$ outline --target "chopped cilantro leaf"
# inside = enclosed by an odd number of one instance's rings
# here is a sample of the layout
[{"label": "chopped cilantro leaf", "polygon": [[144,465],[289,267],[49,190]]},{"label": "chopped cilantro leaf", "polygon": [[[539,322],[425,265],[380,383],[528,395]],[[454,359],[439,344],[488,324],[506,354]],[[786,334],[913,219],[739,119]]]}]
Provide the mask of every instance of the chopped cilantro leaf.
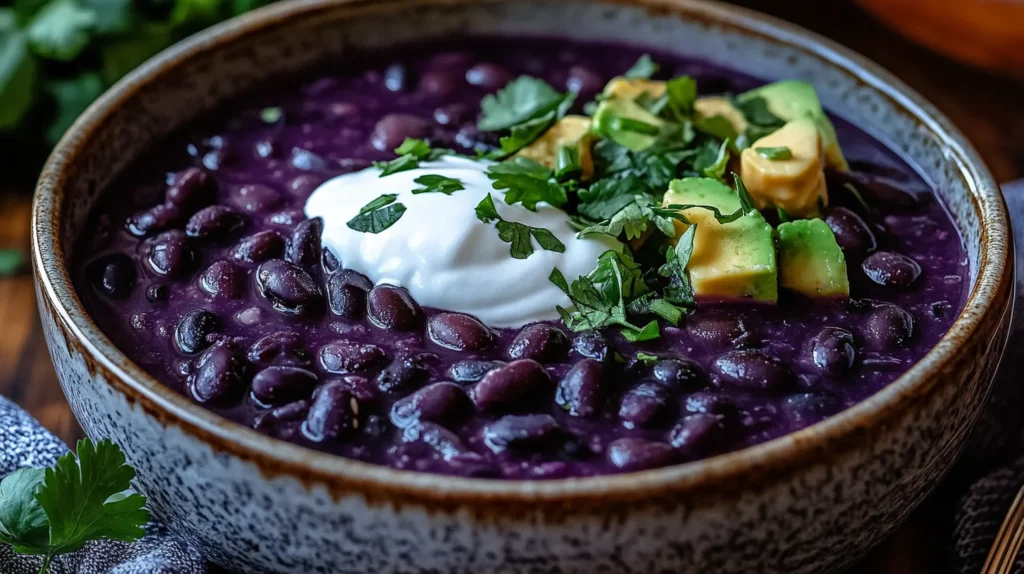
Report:
[{"label": "chopped cilantro leaf", "polygon": [[413,194],[429,193],[434,192],[442,193],[446,195],[450,195],[455,192],[465,189],[462,183],[459,179],[433,174],[427,174],[414,179],[414,182],[423,186],[412,190]]},{"label": "chopped cilantro leaf", "polygon": [[770,128],[778,128],[786,123],[770,111],[766,98],[759,96],[739,100],[734,102],[735,107],[743,114],[748,123],[758,126]]},{"label": "chopped cilantro leaf", "polygon": [[648,135],[657,135],[661,132],[659,127],[642,121],[624,117],[618,116],[611,119],[608,128],[609,132],[621,132],[625,131],[638,133]]},{"label": "chopped cilantro leaf", "polygon": [[656,339],[660,337],[660,330],[657,320],[652,320],[642,328],[638,329],[634,328],[623,328],[621,332],[623,336],[627,341],[634,342],[641,342]]},{"label": "chopped cilantro leaf", "polygon": [[658,356],[650,354],[643,352],[637,352],[636,355],[636,359],[642,362],[649,367],[654,365],[660,359]]},{"label": "chopped cilantro leaf", "polygon": [[282,109],[279,107],[268,107],[261,110],[260,115],[261,121],[268,124],[273,124],[279,122],[283,115]]},{"label": "chopped cilantro leaf", "polygon": [[579,154],[576,148],[562,145],[558,147],[555,160],[555,174],[556,179],[562,180],[573,177],[578,177],[582,172]]},{"label": "chopped cilantro leaf", "polygon": [[545,202],[555,207],[562,207],[568,200],[565,189],[553,178],[554,174],[552,170],[534,160],[523,157],[517,157],[512,160],[491,165],[486,174],[493,182],[493,189],[505,191],[504,201],[510,205],[520,203],[526,208],[535,212],[538,202]]},{"label": "chopped cilantro leaf", "polygon": [[755,203],[753,199],[739,175],[735,173],[732,173],[737,193],[740,200],[741,208],[745,214],[751,213],[757,210]]},{"label": "chopped cilantro leaf", "polygon": [[681,306],[692,307],[694,303],[694,295],[687,268],[693,249],[693,245],[697,225],[691,225],[680,237],[675,246],[671,246],[666,253],[666,263],[659,268],[659,274],[669,280],[669,284],[663,291],[665,300],[670,303]]},{"label": "chopped cilantro leaf", "polygon": [[552,111],[539,118],[515,125],[510,130],[509,135],[501,137],[499,141],[500,151],[496,154],[496,158],[505,157],[513,154],[523,148],[529,145],[538,138],[552,126],[555,120],[555,112]]},{"label": "chopped cilantro leaf", "polygon": [[624,74],[625,78],[636,79],[649,79],[658,71],[659,67],[651,58],[649,54],[642,54],[639,58]]},{"label": "chopped cilantro leaf", "polygon": [[565,246],[555,235],[548,230],[541,228],[531,227],[518,222],[506,221],[498,214],[492,198],[489,193],[474,209],[479,220],[485,223],[496,222],[495,225],[501,240],[511,244],[511,257],[518,259],[527,259],[534,251],[531,238],[535,240],[542,249],[561,253],[565,251]]},{"label": "chopped cilantro leaf", "polygon": [[710,165],[703,169],[703,174],[707,177],[722,180],[725,175],[730,157],[729,147],[730,141],[728,138],[724,140],[719,148],[715,161]]},{"label": "chopped cilantro leaf", "polygon": [[477,127],[483,131],[500,131],[536,119],[558,109],[567,97],[542,80],[528,76],[521,76],[508,84],[496,94],[485,96],[481,102],[482,116]]},{"label": "chopped cilantro leaf", "polygon": [[357,231],[376,234],[390,227],[400,219],[407,209],[402,203],[395,203],[398,194],[383,194],[360,209],[359,214],[346,223],[348,227]]},{"label": "chopped cilantro leaf", "polygon": [[754,148],[754,151],[766,159],[773,161],[779,161],[792,159],[792,150],[788,147],[783,146],[779,147],[760,147]]},{"label": "chopped cilantro leaf", "polygon": [[692,117],[694,110],[694,106],[698,96],[696,80],[689,76],[681,76],[669,80],[666,84],[667,104],[666,109],[674,120],[680,122],[685,119]]},{"label": "chopped cilantro leaf", "polygon": [[432,149],[426,141],[420,139],[406,138],[402,144],[393,151],[400,157],[386,162],[377,161],[372,164],[382,170],[379,177],[383,177],[397,173],[417,168],[421,161],[434,161],[445,155],[455,155],[453,150],[441,148]]},{"label": "chopped cilantro leaf", "polygon": [[431,150],[430,146],[425,140],[412,138],[406,138],[400,146],[393,151],[398,155],[403,155],[410,154],[418,158],[423,158],[430,154]]},{"label": "chopped cilantro leaf", "polygon": [[718,115],[708,117],[702,116],[697,119],[695,123],[697,129],[702,132],[710,135],[719,139],[727,139],[736,140],[739,136],[732,124],[729,120],[722,116]]},{"label": "chopped cilantro leaf", "polygon": [[647,194],[649,190],[647,186],[639,176],[631,173],[621,178],[606,178],[598,180],[587,188],[579,190],[577,194],[580,200],[577,210],[583,215],[595,221],[600,221],[612,218],[618,212],[628,205],[634,202],[634,197],[639,194]]},{"label": "chopped cilantro leaf", "polygon": [[671,220],[676,214],[662,209],[654,203],[649,196],[641,195],[633,195],[632,200],[610,218],[586,228],[578,233],[578,237],[582,238],[594,234],[604,234],[614,237],[618,237],[624,234],[626,239],[630,240],[638,238],[647,231],[650,223],[654,223],[658,230],[668,237],[673,237],[675,233],[675,227]]},{"label": "chopped cilantro leaf", "polygon": [[790,221],[791,219],[786,211],[781,207],[776,206],[776,212],[780,223],[785,223]]},{"label": "chopped cilantro leaf", "polygon": [[[623,326],[623,335],[640,337],[632,340],[645,340],[652,337],[652,326],[638,327],[628,321],[626,315],[626,299],[646,293],[648,288],[639,275],[639,269],[628,255],[609,250],[599,258],[597,268],[586,276],[582,276],[568,284],[557,267],[552,272],[548,279],[563,291],[576,307],[574,311],[556,307],[565,324],[570,330],[579,331],[602,328],[614,325]],[[656,322],[653,329],[653,337],[657,337],[659,333]]]}]

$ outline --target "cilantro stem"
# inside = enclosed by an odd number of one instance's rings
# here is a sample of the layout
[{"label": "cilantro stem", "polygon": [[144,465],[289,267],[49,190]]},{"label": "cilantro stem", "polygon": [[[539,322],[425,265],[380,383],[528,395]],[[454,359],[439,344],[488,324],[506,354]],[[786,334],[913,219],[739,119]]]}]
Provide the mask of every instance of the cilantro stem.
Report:
[{"label": "cilantro stem", "polygon": [[611,120],[609,127],[612,131],[629,131],[649,135],[657,135],[661,132],[659,127],[645,122],[629,118],[621,117],[616,117]]},{"label": "cilantro stem", "polygon": [[53,558],[53,554],[48,552],[48,553],[44,555],[44,559],[42,563],[41,567],[38,574],[45,574],[48,572],[49,566]]}]

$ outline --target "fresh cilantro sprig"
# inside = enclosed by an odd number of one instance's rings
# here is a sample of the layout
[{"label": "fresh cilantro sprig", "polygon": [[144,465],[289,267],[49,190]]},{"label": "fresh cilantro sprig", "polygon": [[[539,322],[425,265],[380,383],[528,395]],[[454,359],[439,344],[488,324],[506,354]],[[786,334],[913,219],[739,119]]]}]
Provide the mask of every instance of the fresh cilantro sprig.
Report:
[{"label": "fresh cilantro sprig", "polygon": [[649,196],[641,195],[633,195],[629,201],[610,218],[585,228],[578,233],[578,237],[582,238],[596,234],[603,234],[615,237],[623,235],[630,240],[641,237],[652,224],[666,236],[671,237],[675,236],[675,228],[672,219],[681,217],[674,212],[660,208]]},{"label": "fresh cilantro sprig", "polygon": [[376,234],[388,228],[398,221],[406,211],[406,207],[400,203],[396,203],[397,194],[383,194],[361,208],[358,214],[347,222],[347,226],[356,231]]},{"label": "fresh cilantro sprig", "polygon": [[545,202],[555,207],[562,207],[568,200],[565,188],[555,178],[554,170],[546,167],[533,159],[522,157],[518,157],[505,162],[497,163],[488,167],[487,176],[493,181],[492,188],[505,192],[504,199],[508,205],[519,203],[533,212],[539,202]]},{"label": "fresh cilantro sprig", "polygon": [[511,257],[518,259],[527,259],[534,251],[531,239],[536,240],[539,246],[545,250],[561,253],[565,251],[565,246],[553,233],[546,229],[528,226],[522,223],[504,220],[497,212],[492,196],[488,194],[475,208],[478,219],[485,223],[495,222],[499,237],[503,241],[511,244]]},{"label": "fresh cilantro sprig", "polygon": [[434,149],[423,139],[406,138],[400,146],[393,151],[400,157],[389,161],[377,161],[372,164],[381,170],[379,177],[384,177],[404,171],[416,169],[422,161],[435,161],[444,155],[455,154],[453,150],[440,148]]},{"label": "fresh cilantro sprig", "polygon": [[624,74],[624,77],[632,79],[650,79],[659,70],[659,66],[652,60],[649,54],[643,54],[638,59]]},{"label": "fresh cilantro sprig", "polygon": [[500,150],[491,157],[497,159],[511,155],[530,144],[544,133],[559,119],[564,117],[575,101],[576,96],[574,92],[560,93],[543,80],[528,76],[521,76],[512,81],[496,94],[486,95],[481,102],[482,114],[477,127],[482,131],[500,131],[509,130],[508,134],[499,139]]},{"label": "fresh cilantro sprig", "polygon": [[433,193],[442,193],[446,195],[450,195],[455,192],[466,189],[460,179],[434,174],[427,174],[414,179],[414,182],[424,187],[412,189],[412,194]]},{"label": "fresh cilantro sprig", "polygon": [[0,543],[10,545],[17,553],[44,556],[40,572],[45,573],[54,557],[79,550],[89,541],[107,539],[129,542],[139,539],[145,534],[143,527],[150,519],[143,496],[129,491],[136,471],[126,463],[124,455],[118,446],[107,439],[94,444],[89,438],[77,443],[77,455],[70,453],[60,457],[52,469],[22,469],[7,476],[0,484]]}]

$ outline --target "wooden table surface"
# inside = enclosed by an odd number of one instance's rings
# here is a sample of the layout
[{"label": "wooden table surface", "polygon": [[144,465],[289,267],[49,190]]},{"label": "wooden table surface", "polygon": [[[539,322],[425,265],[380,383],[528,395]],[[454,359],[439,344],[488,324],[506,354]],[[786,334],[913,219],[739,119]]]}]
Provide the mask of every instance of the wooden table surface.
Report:
[{"label": "wooden table surface", "polygon": [[[999,180],[1008,181],[1024,176],[1024,85],[956,64],[906,42],[849,4],[811,0],[766,3],[753,0],[736,2],[767,11],[814,30],[851,47],[888,68],[927,97],[946,113],[973,141]],[[65,441],[71,443],[83,435],[66,404],[49,360],[36,311],[31,276],[21,274],[0,280],[0,393],[19,403]],[[852,571],[861,574],[875,573],[908,574],[941,572],[943,541],[936,516],[942,513],[932,504],[925,503],[897,533],[869,555]],[[28,249],[29,193],[0,181],[0,211],[0,249]]]}]

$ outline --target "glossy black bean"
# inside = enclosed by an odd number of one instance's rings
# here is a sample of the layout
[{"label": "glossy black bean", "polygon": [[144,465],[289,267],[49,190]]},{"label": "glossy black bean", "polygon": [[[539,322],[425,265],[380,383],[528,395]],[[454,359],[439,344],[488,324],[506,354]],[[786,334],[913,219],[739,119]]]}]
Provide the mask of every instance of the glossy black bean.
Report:
[{"label": "glossy black bean", "polygon": [[372,132],[370,142],[373,147],[380,151],[391,152],[399,146],[408,138],[422,138],[426,133],[428,125],[425,120],[417,116],[406,114],[393,113],[385,116],[377,122]]},{"label": "glossy black bean", "polygon": [[194,354],[206,348],[213,342],[212,336],[221,332],[223,325],[219,316],[214,312],[204,309],[196,309],[185,314],[180,320],[175,331],[175,340],[178,347],[183,353]]},{"label": "glossy black bean", "polygon": [[308,273],[299,267],[279,259],[274,259],[261,264],[256,271],[257,284],[261,293],[272,305],[275,310],[285,314],[307,314],[319,308],[323,298],[320,288]]},{"label": "glossy black bean", "polygon": [[402,442],[423,445],[443,460],[448,461],[458,458],[474,455],[457,435],[441,426],[436,424],[424,421],[419,421],[406,427],[401,434]]},{"label": "glossy black bean", "polygon": [[285,259],[290,262],[307,269],[312,269],[319,265],[322,257],[321,238],[323,231],[323,222],[322,218],[317,217],[300,222],[293,231],[288,241]]},{"label": "glossy black bean", "polygon": [[186,274],[192,267],[195,258],[195,254],[186,235],[182,232],[177,230],[170,230],[150,239],[144,244],[144,248],[147,253],[147,262],[152,270],[159,275],[173,277],[180,277]]},{"label": "glossy black bean", "polygon": [[580,66],[572,66],[568,72],[568,77],[566,81],[566,89],[573,92],[585,94],[595,94],[603,88],[605,83],[601,75],[588,67]]},{"label": "glossy black bean", "polygon": [[868,314],[863,320],[861,333],[865,346],[870,349],[882,351],[891,350],[907,345],[913,337],[914,331],[914,316],[897,305],[886,304],[877,307]]},{"label": "glossy black bean", "polygon": [[300,400],[281,406],[277,407],[260,414],[255,417],[253,427],[257,430],[269,429],[281,424],[301,421],[305,419],[311,406],[311,402],[307,400]]},{"label": "glossy black bean", "polygon": [[846,208],[840,207],[835,207],[828,210],[825,220],[834,233],[836,241],[844,252],[851,255],[861,256],[875,250],[877,245],[875,236],[864,220],[856,213]]},{"label": "glossy black bean", "polygon": [[655,382],[642,382],[629,390],[622,396],[618,412],[618,417],[623,427],[630,429],[655,427],[665,423],[674,413],[674,403],[671,391],[665,385]]},{"label": "glossy black bean", "polygon": [[675,357],[670,357],[659,360],[653,365],[651,373],[654,378],[674,390],[679,391],[692,390],[700,387],[706,383],[706,377],[699,364],[689,360]]},{"label": "glossy black bean", "polygon": [[364,371],[382,365],[386,360],[386,354],[381,348],[371,344],[354,342],[347,340],[338,340],[326,344],[319,350],[319,358],[321,366],[329,373],[343,374]]},{"label": "glossy black bean", "polygon": [[687,415],[675,425],[669,434],[669,441],[673,448],[683,452],[689,457],[704,455],[718,449],[714,447],[721,447],[726,438],[727,429],[724,416],[705,413]]},{"label": "glossy black bean", "polygon": [[834,373],[846,372],[852,369],[856,359],[856,350],[853,334],[844,329],[836,327],[826,327],[807,341],[806,348],[810,363],[823,372]]},{"label": "glossy black bean", "polygon": [[714,371],[718,374],[721,386],[743,390],[758,391],[778,391],[790,386],[794,383],[795,379],[792,370],[777,358],[758,351],[733,351],[719,357],[714,363]]},{"label": "glossy black bean", "polygon": [[791,430],[796,430],[820,421],[842,410],[841,403],[834,395],[821,393],[799,393],[786,397],[782,404],[781,414],[790,424]]},{"label": "glossy black bean", "polygon": [[878,251],[863,261],[862,268],[865,274],[873,281],[881,286],[902,288],[909,287],[917,280],[921,273],[921,267],[915,260],[902,254],[884,251]]},{"label": "glossy black bean", "polygon": [[151,303],[157,303],[166,301],[170,299],[170,288],[166,285],[158,284],[154,284],[147,287],[145,294],[147,300]]},{"label": "glossy black bean", "polygon": [[665,443],[645,440],[640,438],[620,438],[609,444],[606,454],[608,462],[616,468],[623,471],[635,471],[649,469],[664,466],[672,462],[676,456],[671,446]]},{"label": "glossy black bean", "polygon": [[133,236],[142,237],[168,229],[184,218],[186,214],[179,206],[171,203],[163,203],[137,213],[129,217],[126,222],[126,228]]},{"label": "glossy black bean", "polygon": [[557,436],[561,434],[561,430],[558,424],[552,416],[545,414],[533,414],[529,415],[506,415],[495,422],[485,426],[482,432],[484,443],[492,452],[499,453],[509,449],[518,450],[541,450],[551,446]]},{"label": "glossy black bean", "polygon": [[550,399],[551,385],[550,377],[540,364],[531,360],[526,359],[514,361],[494,369],[485,374],[471,391],[471,397],[479,409],[490,412],[506,412],[515,411]]},{"label": "glossy black bean", "polygon": [[199,284],[202,290],[216,298],[225,299],[236,299],[244,296],[246,275],[242,270],[226,260],[216,261],[199,276]]},{"label": "glossy black bean", "polygon": [[226,238],[242,228],[246,222],[245,217],[232,208],[221,205],[214,205],[202,209],[195,213],[189,220],[186,226],[186,233],[191,237],[207,239],[221,239]]},{"label": "glossy black bean", "polygon": [[322,249],[323,253],[321,263],[324,270],[328,275],[333,274],[341,270],[341,263],[333,253],[328,249]]},{"label": "glossy black bean", "polygon": [[511,359],[531,359],[543,363],[560,361],[565,358],[568,350],[569,343],[567,338],[561,330],[551,325],[540,323],[527,326],[521,330],[511,342],[507,351],[507,356]]},{"label": "glossy black bean", "polygon": [[250,361],[260,366],[279,365],[304,366],[311,364],[311,356],[302,338],[298,333],[287,331],[278,331],[260,338],[249,348],[247,356]]},{"label": "glossy black bean", "polygon": [[604,335],[597,331],[585,331],[576,335],[572,342],[572,348],[573,352],[583,357],[596,359],[600,361],[604,361],[610,358],[612,354],[612,349],[607,339]]},{"label": "glossy black bean", "polygon": [[128,298],[133,291],[137,280],[137,271],[133,259],[126,254],[116,253],[101,258],[92,263],[87,271],[96,287],[101,293],[111,299],[122,300]]},{"label": "glossy black bean", "polygon": [[187,386],[193,398],[202,403],[224,403],[238,397],[247,385],[248,367],[241,349],[229,341],[218,341],[216,344],[205,350],[199,358],[194,372],[188,377]]},{"label": "glossy black bean", "polygon": [[371,289],[367,297],[367,316],[374,325],[387,330],[408,331],[417,329],[423,323],[423,311],[404,288],[388,285],[379,285]]},{"label": "glossy black bean", "polygon": [[202,162],[203,166],[212,171],[218,171],[220,168],[231,164],[235,159],[234,154],[230,148],[213,149],[202,156]]},{"label": "glossy black bean", "polygon": [[252,213],[272,209],[280,205],[284,201],[281,193],[271,187],[261,184],[248,184],[239,186],[232,186],[228,196],[227,201],[240,211],[246,213]]},{"label": "glossy black bean", "polygon": [[429,379],[429,373],[424,356],[420,354],[404,352],[399,354],[391,363],[380,372],[376,380],[378,388],[386,392],[413,388]]},{"label": "glossy black bean", "polygon": [[502,361],[472,360],[463,360],[452,364],[447,371],[447,375],[453,380],[461,383],[476,382],[483,378],[484,374],[506,363]]},{"label": "glossy black bean", "polygon": [[292,366],[272,366],[259,371],[252,380],[252,395],[254,399],[264,406],[278,405],[309,397],[316,385],[318,380],[316,374],[308,370]]},{"label": "glossy black bean", "polygon": [[213,203],[216,198],[217,185],[216,181],[209,173],[202,169],[193,167],[185,170],[175,175],[174,179],[165,192],[165,201],[188,211],[195,210]]},{"label": "glossy black bean", "polygon": [[699,310],[685,318],[685,331],[695,339],[713,345],[728,345],[748,339],[749,335],[744,321],[733,312],[728,312],[718,309]]},{"label": "glossy black bean", "polygon": [[339,273],[329,278],[327,284],[327,294],[329,306],[333,314],[357,321],[365,315],[367,291],[354,286],[347,282]]},{"label": "glossy black bean", "polygon": [[495,341],[494,333],[475,318],[466,314],[444,312],[433,316],[427,321],[427,332],[429,337],[435,344],[448,349],[465,352],[480,352],[492,347]]},{"label": "glossy black bean", "polygon": [[390,413],[390,420],[396,427],[405,428],[418,421],[425,421],[434,423],[451,429],[461,423],[472,410],[472,403],[464,390],[455,383],[447,382],[439,382],[424,387],[395,403]]},{"label": "glossy black bean", "polygon": [[232,249],[232,257],[239,261],[250,264],[258,264],[273,259],[282,258],[285,248],[285,238],[275,230],[264,230],[244,238]]},{"label": "glossy black bean", "polygon": [[705,413],[730,416],[735,415],[738,411],[736,404],[729,398],[719,394],[704,392],[695,392],[686,397],[684,401],[684,407],[688,413]]},{"label": "glossy black bean", "polygon": [[384,83],[386,88],[392,92],[401,92],[406,91],[408,84],[407,80],[408,72],[405,66],[399,63],[395,63],[387,67],[384,72]]},{"label": "glossy black bean", "polygon": [[438,107],[434,110],[433,115],[435,122],[443,126],[456,125],[461,124],[469,118],[471,113],[469,107],[461,103],[455,103]]},{"label": "glossy black bean", "polygon": [[358,431],[363,414],[360,402],[346,385],[340,381],[332,381],[318,388],[315,395],[311,406],[301,428],[302,434],[311,441],[316,442],[332,441],[346,438]]},{"label": "glossy black bean", "polygon": [[593,358],[586,358],[579,361],[566,373],[557,386],[555,400],[557,404],[571,415],[587,418],[593,417],[599,414],[604,398],[603,380],[604,376],[604,366],[602,362]]},{"label": "glossy black bean", "polygon": [[447,96],[455,92],[458,88],[458,82],[462,80],[454,73],[450,70],[443,69],[427,70],[422,73],[419,82],[419,90],[429,95],[436,97],[442,97]]},{"label": "glossy black bean", "polygon": [[290,181],[287,189],[294,197],[304,200],[309,198],[312,194],[325,180],[324,176],[310,173],[301,173]]},{"label": "glossy black bean", "polygon": [[465,78],[469,84],[480,87],[492,92],[498,91],[511,81],[512,75],[505,69],[497,65],[485,62],[474,65],[466,71]]},{"label": "glossy black bean", "polygon": [[323,158],[311,151],[298,147],[294,147],[291,151],[290,163],[294,168],[302,171],[323,172],[328,172],[331,168],[330,164]]}]

